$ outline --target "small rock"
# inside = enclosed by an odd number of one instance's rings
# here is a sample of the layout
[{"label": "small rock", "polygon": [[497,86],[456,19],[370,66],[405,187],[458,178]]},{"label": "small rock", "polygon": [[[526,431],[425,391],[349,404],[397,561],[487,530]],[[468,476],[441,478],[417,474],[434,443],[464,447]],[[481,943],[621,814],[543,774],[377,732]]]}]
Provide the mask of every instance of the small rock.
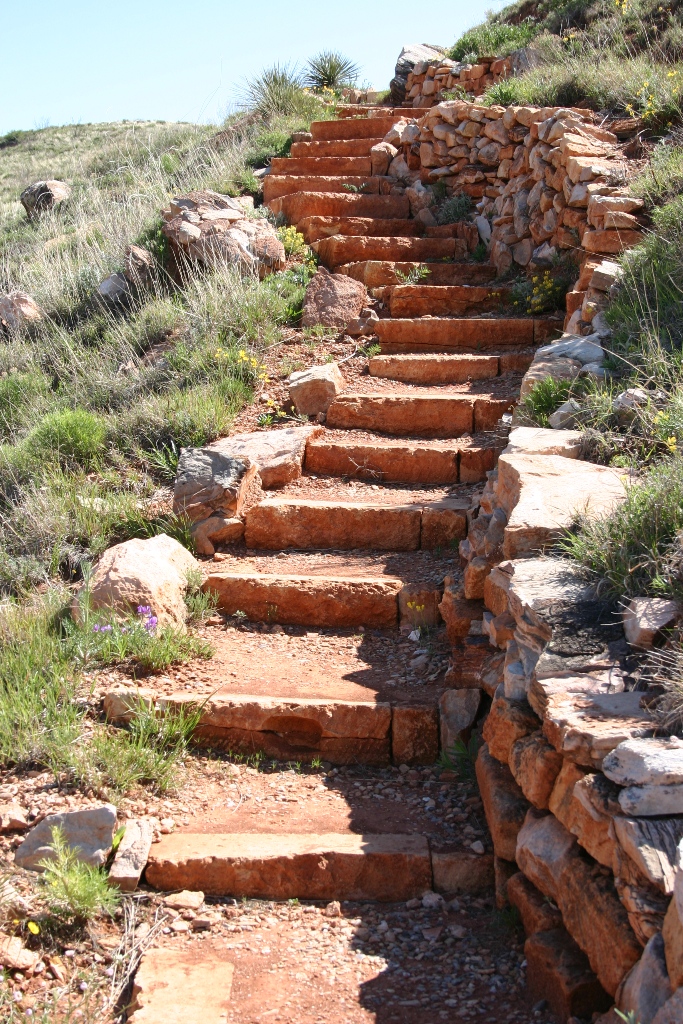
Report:
[{"label": "small rock", "polygon": [[341,906],[339,901],[331,901],[325,908],[324,912],[325,916],[333,918],[341,916]]},{"label": "small rock", "polygon": [[147,819],[131,819],[126,822],[125,832],[115,855],[114,860],[109,872],[108,880],[111,885],[116,885],[122,892],[131,892],[136,889],[142,873],[145,869],[152,841],[153,831],[152,823]]},{"label": "small rock", "polygon": [[26,810],[18,804],[14,803],[8,803],[4,804],[0,804],[0,834],[12,831],[25,830],[28,826]]},{"label": "small rock", "polygon": [[315,366],[303,371],[292,373],[289,378],[289,389],[291,399],[300,415],[314,416],[321,412],[327,413],[328,408],[344,387],[344,379],[336,363],[329,363],[323,365]]},{"label": "small rock", "polygon": [[573,399],[569,399],[561,405],[548,417],[548,421],[551,428],[556,429],[570,429],[577,425],[577,415],[581,410],[580,405]]},{"label": "small rock", "polygon": [[421,902],[423,907],[426,909],[433,909],[442,906],[444,902],[443,897],[439,894],[432,891],[429,891],[423,894]]},{"label": "small rock", "polygon": [[95,294],[95,298],[112,305],[121,303],[128,299],[129,295],[129,284],[125,276],[120,273],[115,273],[104,279],[99,285]]},{"label": "small rock", "polygon": [[480,840],[476,840],[470,844],[470,849],[475,853],[482,856],[485,852],[485,848],[483,844]]},{"label": "small rock", "polygon": [[302,327],[324,326],[343,330],[349,322],[357,318],[368,301],[368,294],[364,285],[345,275],[339,274],[330,274],[324,267],[319,267],[307,287],[303,306]]},{"label": "small rock", "polygon": [[125,251],[124,260],[124,274],[128,282],[136,288],[145,288],[153,283],[155,271],[155,264],[154,257],[146,248],[136,245],[128,245]]},{"label": "small rock", "polygon": [[257,472],[257,467],[245,456],[231,456],[219,450],[208,448],[181,448],[174,487],[173,506],[175,513],[185,515],[195,523],[216,515],[228,519],[238,517],[248,489]]},{"label": "small rock", "polygon": [[0,965],[10,970],[31,971],[40,958],[38,954],[26,949],[23,941],[19,938],[0,933]]},{"label": "small rock", "polygon": [[170,928],[173,932],[180,933],[185,933],[190,931],[191,926],[189,922],[182,920],[177,920],[170,923]]},{"label": "small rock", "polygon": [[28,324],[40,322],[43,318],[42,310],[31,296],[25,292],[14,290],[0,297],[0,326],[9,331],[19,330]]},{"label": "small rock", "polygon": [[200,891],[196,891],[182,890],[184,891],[166,896],[163,901],[165,906],[174,910],[190,910],[197,911],[202,905],[204,901],[204,893]]},{"label": "small rock", "polygon": [[683,611],[677,602],[658,598],[634,598],[630,602],[623,615],[624,631],[628,642],[634,646],[646,649],[652,647],[658,633],[679,621],[683,615]]},{"label": "small rock", "polygon": [[21,193],[20,200],[30,219],[58,205],[68,199],[71,193],[71,187],[64,182],[53,179],[36,182],[29,186]]}]

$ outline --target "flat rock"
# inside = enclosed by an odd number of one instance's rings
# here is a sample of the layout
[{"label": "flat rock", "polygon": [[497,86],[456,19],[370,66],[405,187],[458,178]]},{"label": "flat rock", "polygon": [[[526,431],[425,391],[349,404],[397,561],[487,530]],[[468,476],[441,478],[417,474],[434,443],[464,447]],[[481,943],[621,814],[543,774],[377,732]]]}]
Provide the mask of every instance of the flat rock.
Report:
[{"label": "flat rock", "polygon": [[215,450],[228,457],[246,459],[257,468],[264,489],[277,489],[300,477],[307,442],[321,433],[321,427],[309,425],[276,430],[258,431],[233,435],[223,438],[209,446],[209,450]]},{"label": "flat rock", "polygon": [[[640,705],[641,694],[637,692],[608,693],[577,689],[581,680],[562,679],[554,692],[548,685],[553,680],[538,682],[538,689],[544,689],[547,701],[544,713],[543,731],[547,739],[560,753],[579,764],[601,768],[604,758],[621,743],[628,739],[650,734],[653,730],[652,717]],[[534,707],[533,696],[530,692],[530,701]]]},{"label": "flat rock", "polygon": [[603,773],[620,786],[639,786],[654,785],[669,786],[683,784],[683,739],[676,737],[662,738],[632,739],[622,742],[603,760]]},{"label": "flat rock", "polygon": [[0,834],[13,831],[20,831],[28,828],[27,813],[26,809],[16,803],[0,803]]},{"label": "flat rock", "polygon": [[634,646],[645,649],[652,647],[655,639],[661,631],[675,624],[681,618],[682,610],[678,602],[657,598],[638,597],[631,600],[624,612],[623,618],[625,635],[628,642]]},{"label": "flat rock", "polygon": [[675,873],[678,846],[683,838],[683,818],[668,818],[656,819],[615,816],[613,823],[614,831],[620,847],[637,868],[642,877],[667,896],[674,892]]},{"label": "flat rock", "polygon": [[524,822],[529,805],[507,766],[503,765],[490,755],[487,745],[483,744],[479,751],[476,763],[476,774],[485,813],[496,855],[505,860],[514,861],[517,847],[517,836]]},{"label": "flat rock", "polygon": [[[183,627],[187,613],[184,598],[187,587],[188,573],[198,570],[198,564],[190,552],[175,540],[163,534],[147,539],[132,539],[110,547],[99,559],[88,584],[90,605],[92,609],[112,609],[115,613],[134,614],[138,606],[149,606],[161,626]],[[79,617],[80,611],[77,598],[71,608],[74,616]]]},{"label": "flat rock", "polygon": [[33,828],[15,852],[15,862],[18,867],[38,871],[42,861],[52,859],[54,852],[52,848],[52,830],[58,828],[63,831],[66,843],[75,853],[77,859],[85,863],[100,867],[104,864],[111,848],[117,818],[116,809],[112,804],[102,804],[95,807],[49,815]]},{"label": "flat rock", "polygon": [[458,740],[463,741],[463,735],[474,723],[479,707],[481,699],[481,691],[474,688],[469,689],[449,689],[444,691],[439,700],[439,715],[441,750],[447,752],[451,750]]},{"label": "flat rock", "polygon": [[290,397],[300,415],[310,415],[325,414],[331,404],[344,388],[344,379],[336,363],[329,363],[321,365],[314,366],[302,371],[295,372],[291,374],[288,381]]},{"label": "flat rock", "polygon": [[183,948],[156,948],[145,953],[135,975],[129,1019],[137,1024],[167,1024],[172,1021],[176,1024],[196,1024],[199,1006],[202,1024],[223,1024],[230,1009],[231,989],[234,969],[233,965],[213,952],[207,956],[205,949]]},{"label": "flat rock", "polygon": [[153,838],[153,825],[149,819],[127,819],[125,827],[125,832],[114,857],[108,876],[109,883],[116,886],[123,892],[131,892],[135,890],[146,865]]},{"label": "flat rock", "polygon": [[407,900],[431,889],[432,877],[429,849],[427,839],[419,835],[363,834],[262,834],[176,834],[165,835],[160,842],[153,845],[146,873],[146,882],[161,890],[201,887],[204,892],[214,895],[270,899]]},{"label": "flat rock", "polygon": [[39,954],[25,948],[25,944],[21,938],[7,935],[0,933],[0,966],[4,967],[9,970],[26,971],[31,971],[39,959]]},{"label": "flat rock", "polygon": [[618,470],[555,455],[501,455],[498,464],[497,501],[508,516],[503,550],[505,558],[514,558],[538,552],[555,543],[573,524],[577,515],[602,516],[613,510],[625,497],[624,474]]},{"label": "flat rock", "polygon": [[182,448],[180,455],[174,488],[173,505],[174,513],[184,515],[194,522],[206,519],[215,513],[227,518],[231,518],[239,515],[249,486],[257,471],[256,465],[244,456],[233,457],[217,449],[205,448]]},{"label": "flat rock", "polygon": [[520,870],[507,879],[507,895],[509,901],[519,912],[524,930],[527,937],[538,932],[543,932],[562,927],[562,917],[560,912],[554,904],[542,893],[533,884]]},{"label": "flat rock", "polygon": [[619,796],[619,802],[624,813],[635,816],[652,817],[683,814],[683,785],[668,786],[664,785],[648,785],[623,788]]},{"label": "flat rock", "polygon": [[558,430],[535,427],[517,426],[510,433],[507,446],[504,450],[505,455],[555,455],[576,460],[580,455],[583,435],[581,431],[575,430]]},{"label": "flat rock", "polygon": [[202,891],[183,890],[177,893],[172,893],[164,898],[164,905],[175,910],[183,910],[198,911],[204,903],[205,895]]},{"label": "flat rock", "polygon": [[597,335],[589,337],[569,336],[537,349],[536,357],[540,359],[555,359],[561,357],[576,360],[582,364],[603,362],[605,355],[603,348],[598,342]]},{"label": "flat rock", "polygon": [[349,322],[359,317],[361,310],[368,305],[367,290],[363,284],[341,274],[331,274],[323,267],[319,267],[307,287],[304,299],[302,318],[302,327],[326,326],[343,330]]},{"label": "flat rock", "polygon": [[664,947],[664,940],[661,933],[652,937],[647,943],[640,959],[624,978],[616,994],[616,1005],[623,1014],[633,1013],[635,1020],[643,1024],[650,1024],[658,1011],[672,995],[672,988],[667,971]]},{"label": "flat rock", "polygon": [[535,932],[526,941],[524,951],[527,962],[527,983],[530,999],[535,1002],[542,1000],[546,1001],[559,1020],[566,1021],[569,1017],[589,1020],[594,1012],[608,1007],[611,1001],[602,988],[591,968],[588,959],[564,928],[559,927],[551,930]]}]

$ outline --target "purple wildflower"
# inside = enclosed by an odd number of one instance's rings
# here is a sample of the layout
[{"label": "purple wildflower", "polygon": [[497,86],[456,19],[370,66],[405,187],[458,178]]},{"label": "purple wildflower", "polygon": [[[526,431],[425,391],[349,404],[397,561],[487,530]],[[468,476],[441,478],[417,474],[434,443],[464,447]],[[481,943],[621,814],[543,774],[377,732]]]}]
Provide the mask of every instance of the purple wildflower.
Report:
[{"label": "purple wildflower", "polygon": [[137,614],[141,616],[148,616],[151,614],[151,610],[150,606],[143,606],[141,605],[137,607]]},{"label": "purple wildflower", "polygon": [[153,615],[149,615],[144,625],[145,629],[151,632],[156,628],[158,622],[158,618]]}]

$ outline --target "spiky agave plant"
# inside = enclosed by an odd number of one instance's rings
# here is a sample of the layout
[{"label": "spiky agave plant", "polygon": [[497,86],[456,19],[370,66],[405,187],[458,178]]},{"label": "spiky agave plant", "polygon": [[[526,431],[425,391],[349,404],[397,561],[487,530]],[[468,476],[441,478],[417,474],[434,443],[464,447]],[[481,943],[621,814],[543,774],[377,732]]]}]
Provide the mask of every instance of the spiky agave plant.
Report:
[{"label": "spiky agave plant", "polygon": [[323,51],[307,61],[304,76],[304,84],[315,91],[325,89],[338,90],[345,86],[349,86],[355,84],[360,72],[359,66],[338,51]]}]

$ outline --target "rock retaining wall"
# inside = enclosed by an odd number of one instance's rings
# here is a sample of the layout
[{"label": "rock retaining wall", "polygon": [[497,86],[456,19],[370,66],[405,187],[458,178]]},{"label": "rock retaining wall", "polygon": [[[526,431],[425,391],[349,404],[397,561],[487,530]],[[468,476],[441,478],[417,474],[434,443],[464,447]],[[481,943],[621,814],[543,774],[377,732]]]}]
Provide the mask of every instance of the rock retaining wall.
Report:
[{"label": "rock retaining wall", "polygon": [[425,108],[441,102],[448,91],[459,89],[478,97],[482,95],[486,89],[504,79],[512,72],[514,62],[513,58],[482,57],[474,64],[442,58],[417,63],[407,77],[406,86],[406,97],[402,105],[417,108]]}]

